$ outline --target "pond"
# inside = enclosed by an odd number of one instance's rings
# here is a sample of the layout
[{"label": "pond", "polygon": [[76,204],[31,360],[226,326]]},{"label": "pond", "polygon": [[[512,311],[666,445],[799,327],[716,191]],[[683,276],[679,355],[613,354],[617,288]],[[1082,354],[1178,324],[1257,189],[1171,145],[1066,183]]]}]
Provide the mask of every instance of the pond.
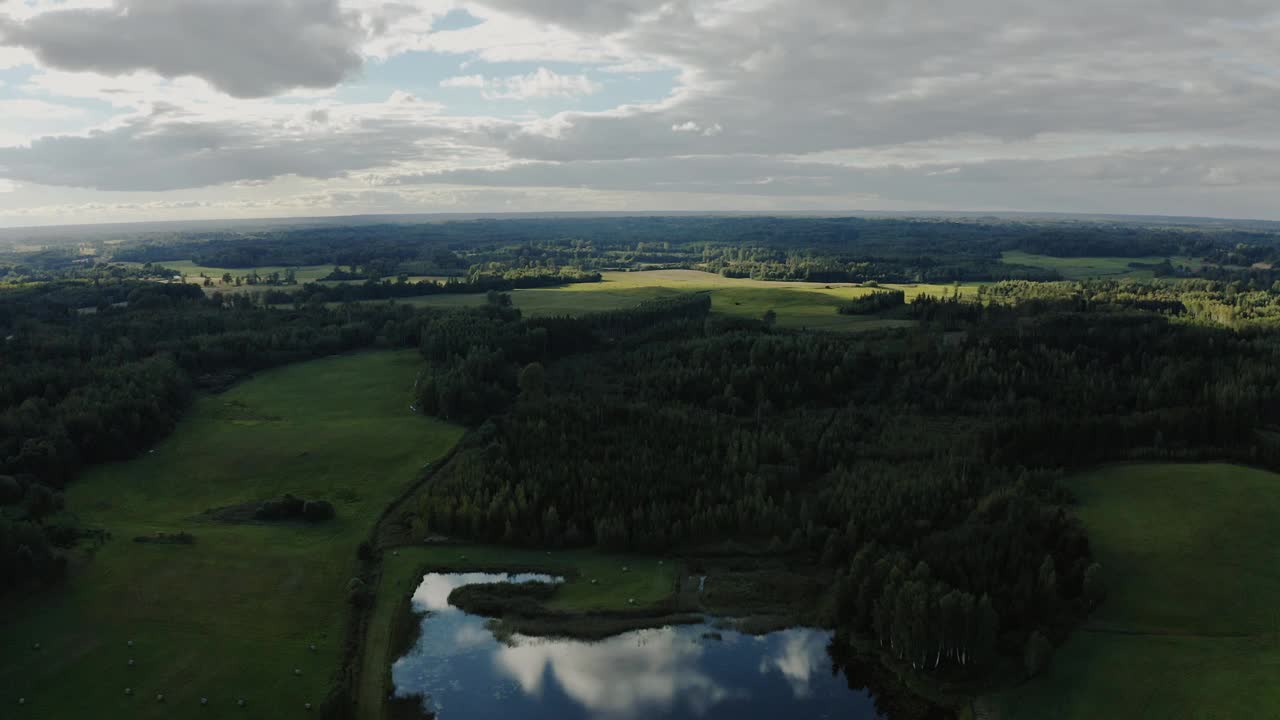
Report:
[{"label": "pond", "polygon": [[485,626],[486,619],[451,607],[446,600],[453,589],[472,583],[560,581],[547,575],[490,573],[427,574],[412,599],[416,608],[426,612],[417,644],[392,666],[392,679],[397,697],[421,696],[425,709],[435,712],[441,720],[481,720],[487,718],[628,720],[633,718],[714,719],[724,718],[843,718],[861,720],[880,717],[868,692],[850,690],[843,676],[833,673],[827,650],[829,632],[799,627],[755,637],[702,624],[635,631],[594,642],[514,636],[508,644],[499,643]]}]

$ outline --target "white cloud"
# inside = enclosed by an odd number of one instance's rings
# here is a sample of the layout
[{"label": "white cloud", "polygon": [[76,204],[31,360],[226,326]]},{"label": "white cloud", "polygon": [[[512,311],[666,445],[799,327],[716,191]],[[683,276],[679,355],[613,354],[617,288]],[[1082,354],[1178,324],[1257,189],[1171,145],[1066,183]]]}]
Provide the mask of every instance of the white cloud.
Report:
[{"label": "white cloud", "polygon": [[483,97],[491,99],[524,100],[538,98],[570,98],[594,94],[600,90],[600,86],[583,74],[566,75],[556,73],[543,66],[530,73],[504,77],[486,77],[478,74],[452,77],[442,80],[439,86],[449,88],[481,88]]},{"label": "white cloud", "polygon": [[455,87],[460,88],[484,88],[487,84],[483,75],[475,74],[476,75],[456,76],[447,78],[438,83],[442,87],[446,87],[451,88]]}]

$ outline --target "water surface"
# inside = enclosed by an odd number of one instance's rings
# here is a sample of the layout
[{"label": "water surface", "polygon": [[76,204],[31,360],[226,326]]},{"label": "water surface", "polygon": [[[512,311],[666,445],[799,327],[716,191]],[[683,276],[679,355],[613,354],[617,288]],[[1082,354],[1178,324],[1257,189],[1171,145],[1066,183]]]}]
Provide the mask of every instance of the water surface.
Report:
[{"label": "water surface", "polygon": [[392,677],[397,697],[421,695],[426,709],[436,712],[441,720],[527,719],[602,720],[657,718],[716,720],[732,718],[840,718],[852,720],[879,718],[870,694],[850,690],[843,676],[834,673],[826,648],[831,635],[825,631],[798,627],[757,637],[700,625],[634,631],[596,642],[514,636],[510,645],[499,643],[485,626],[486,620],[449,606],[448,593],[462,585],[483,582],[559,581],[547,575],[475,573],[433,574],[426,575],[413,597],[414,607],[431,613],[422,620],[421,636],[413,649],[393,664]]}]

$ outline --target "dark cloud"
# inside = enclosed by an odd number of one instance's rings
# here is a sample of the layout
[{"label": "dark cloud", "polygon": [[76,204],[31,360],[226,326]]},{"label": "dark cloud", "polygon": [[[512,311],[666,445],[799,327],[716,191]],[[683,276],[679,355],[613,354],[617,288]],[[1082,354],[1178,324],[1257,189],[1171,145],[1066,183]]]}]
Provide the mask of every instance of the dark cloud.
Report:
[{"label": "dark cloud", "polygon": [[165,77],[196,76],[234,97],[265,97],[295,88],[329,88],[358,72],[363,63],[357,49],[364,36],[357,16],[342,10],[334,0],[120,0],[110,9],[71,9],[41,13],[23,23],[8,20],[1,29],[5,43],[29,48],[43,64],[57,69],[117,74],[141,70],[153,71]]}]

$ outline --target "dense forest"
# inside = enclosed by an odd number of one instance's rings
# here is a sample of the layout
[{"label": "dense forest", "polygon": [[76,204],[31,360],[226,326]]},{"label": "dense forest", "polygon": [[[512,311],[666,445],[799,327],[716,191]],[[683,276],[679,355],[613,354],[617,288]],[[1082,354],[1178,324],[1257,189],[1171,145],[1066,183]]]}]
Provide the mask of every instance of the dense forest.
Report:
[{"label": "dense forest", "polygon": [[[461,447],[429,483],[413,519],[414,532],[520,545],[685,553],[723,543],[818,568],[829,580],[823,622],[839,630],[840,640],[921,675],[984,683],[1027,657],[1040,662],[1105,595],[1090,545],[1057,478],[1064,470],[1114,460],[1221,458],[1280,468],[1280,277],[1272,278],[1275,236],[1252,231],[1014,222],[735,218],[604,218],[588,220],[515,220],[187,235],[127,243],[111,250],[114,263],[47,253],[0,261],[0,588],[58,579],[78,531],[60,522],[61,491],[86,464],[136,456],[171,430],[196,392],[217,391],[256,370],[370,346],[418,348],[424,361],[413,398],[417,411],[471,427]],[[601,270],[683,266],[751,278],[858,282],[989,280],[973,295],[915,296],[880,288],[833,311],[908,320],[910,326],[847,334],[781,330],[770,313],[758,320],[715,314],[708,294],[678,295],[621,310],[570,317],[524,317],[505,290],[601,280]],[[1157,279],[1061,281],[1057,272],[1002,263],[1009,249],[1065,257],[1197,257],[1205,263],[1196,273],[1166,261],[1150,267]],[[177,281],[163,263],[183,260],[228,268],[333,264],[328,282],[290,283],[287,273],[254,293],[220,293]],[[439,293],[484,293],[487,303],[472,309],[418,310],[394,299]]]},{"label": "dense forest", "polygon": [[548,343],[545,329],[495,311],[490,326],[468,325],[465,343],[444,329],[424,334],[423,410],[480,426],[475,439],[431,484],[421,510],[421,529],[495,542],[670,552],[732,537],[772,552],[810,555],[837,572],[831,621],[850,635],[873,639],[891,656],[918,670],[972,677],[1058,637],[1105,595],[1086,540],[1053,476],[1063,468],[1122,459],[1223,457],[1280,466],[1280,447],[1267,437],[1280,418],[1276,339],[1268,333],[1227,329],[1216,319],[1242,295],[1203,283],[1186,286],[1098,282],[1049,286],[1031,283],[992,286],[980,302],[944,299],[919,301],[920,330],[855,336],[780,332],[761,322],[718,322],[696,296],[666,303],[671,312],[616,333],[590,319],[558,321],[557,334],[576,343]]},{"label": "dense forest", "polygon": [[1117,257],[1182,256],[1205,257],[1216,266],[1248,267],[1280,258],[1273,233],[1240,229],[1170,228],[1134,224],[985,219],[957,220],[839,218],[703,217],[635,217],[631,218],[511,219],[315,228],[236,233],[212,232],[157,236],[108,250],[115,260],[138,262],[192,261],[200,265],[231,268],[325,265],[345,266],[330,279],[377,279],[401,275],[466,276],[480,266],[502,270],[575,268],[582,271],[674,267],[703,269],[732,277],[827,282],[929,282],[1061,279],[1056,271],[1001,262],[1001,253],[1012,250],[1062,257],[1098,256]]}]

